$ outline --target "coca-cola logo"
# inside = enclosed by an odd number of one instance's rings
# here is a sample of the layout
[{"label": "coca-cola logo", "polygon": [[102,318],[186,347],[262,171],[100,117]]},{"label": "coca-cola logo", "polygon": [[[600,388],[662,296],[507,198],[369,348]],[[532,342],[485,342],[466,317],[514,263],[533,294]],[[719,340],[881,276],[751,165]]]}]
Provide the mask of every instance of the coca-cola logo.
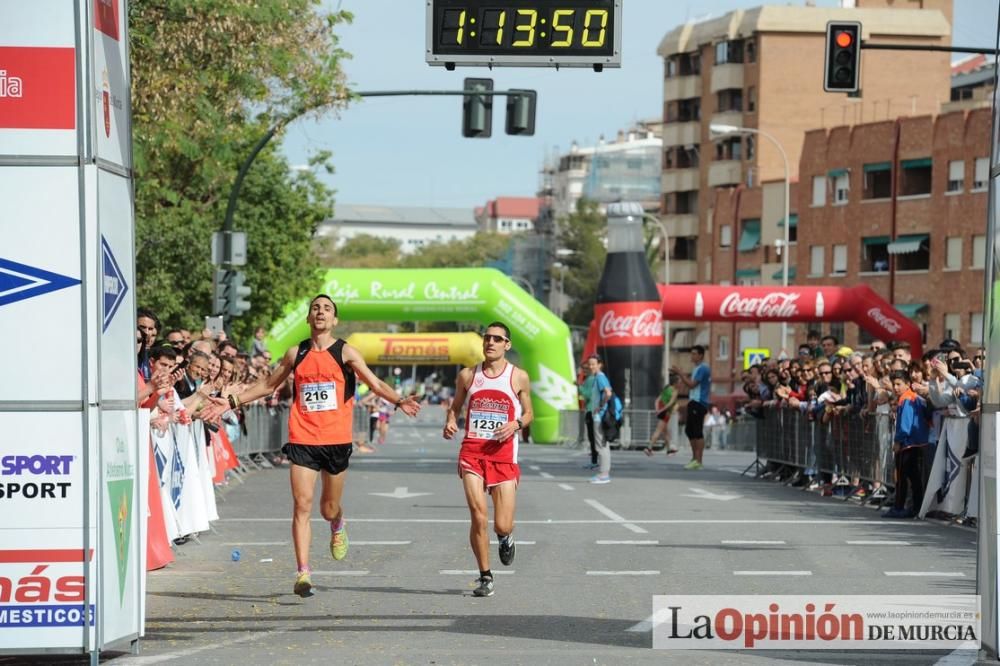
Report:
[{"label": "coca-cola logo", "polygon": [[761,297],[749,297],[743,298],[737,291],[725,297],[720,306],[720,315],[725,318],[741,317],[746,318],[769,319],[786,319],[798,315],[798,310],[796,302],[801,294],[793,293],[774,292]]},{"label": "coca-cola logo", "polygon": [[896,333],[903,327],[900,323],[884,314],[878,307],[872,307],[867,311],[868,316],[880,325],[887,331],[892,334]]},{"label": "coca-cola logo", "polygon": [[659,337],[662,333],[662,316],[659,310],[651,308],[643,311],[636,315],[617,316],[614,310],[607,310],[602,317],[599,324],[599,333],[601,338],[640,338]]}]

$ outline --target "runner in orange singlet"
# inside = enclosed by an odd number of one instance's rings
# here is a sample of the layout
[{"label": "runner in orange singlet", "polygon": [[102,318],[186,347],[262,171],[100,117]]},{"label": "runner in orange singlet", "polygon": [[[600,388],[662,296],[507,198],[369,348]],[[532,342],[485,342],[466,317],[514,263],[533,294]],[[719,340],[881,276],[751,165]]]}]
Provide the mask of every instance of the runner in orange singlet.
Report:
[{"label": "runner in orange singlet", "polygon": [[443,436],[450,440],[458,430],[457,417],[468,399],[465,434],[459,455],[458,466],[471,516],[470,541],[480,572],[474,596],[491,596],[494,592],[494,584],[489,562],[488,517],[486,491],[492,496],[494,511],[494,529],[498,537],[500,561],[505,565],[511,565],[515,554],[515,544],[513,536],[516,486],[520,476],[517,460],[520,431],[531,423],[533,416],[530,399],[530,383],[526,372],[513,366],[504,358],[511,345],[509,328],[504,323],[494,322],[488,326],[483,336],[484,362],[472,368],[465,368],[457,375],[455,399],[447,413]]},{"label": "runner in orange singlet", "polygon": [[421,408],[416,400],[399,396],[393,388],[379,379],[368,367],[357,349],[332,336],[332,331],[338,322],[336,305],[328,295],[318,295],[311,301],[307,318],[311,331],[311,337],[285,353],[277,369],[268,377],[228,400],[216,399],[206,418],[229,407],[237,408],[242,404],[271,394],[281,386],[291,372],[295,372],[295,391],[289,417],[289,442],[282,450],[291,462],[290,477],[294,505],[292,531],[298,569],[293,592],[303,597],[311,595],[312,586],[308,558],[311,539],[310,519],[316,478],[322,473],[321,515],[330,522],[331,536],[330,550],[334,559],[341,560],[347,555],[348,542],[341,501],[349,458],[352,451],[352,418],[355,376],[370,386],[373,392],[389,401],[409,416],[415,416]]}]

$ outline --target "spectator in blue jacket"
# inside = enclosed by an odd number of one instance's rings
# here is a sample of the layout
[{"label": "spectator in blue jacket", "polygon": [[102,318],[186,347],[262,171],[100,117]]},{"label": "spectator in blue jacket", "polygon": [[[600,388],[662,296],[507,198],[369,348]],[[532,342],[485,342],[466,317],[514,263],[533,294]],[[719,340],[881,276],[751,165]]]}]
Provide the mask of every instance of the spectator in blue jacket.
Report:
[{"label": "spectator in blue jacket", "polygon": [[[897,482],[894,506],[882,516],[888,518],[912,518],[922,505],[924,489],[924,470],[925,450],[928,445],[929,435],[930,413],[925,401],[911,389],[910,375],[904,371],[895,371],[890,375],[897,400],[897,414],[893,448],[896,459]],[[912,492],[912,511],[905,508],[908,491]]]}]

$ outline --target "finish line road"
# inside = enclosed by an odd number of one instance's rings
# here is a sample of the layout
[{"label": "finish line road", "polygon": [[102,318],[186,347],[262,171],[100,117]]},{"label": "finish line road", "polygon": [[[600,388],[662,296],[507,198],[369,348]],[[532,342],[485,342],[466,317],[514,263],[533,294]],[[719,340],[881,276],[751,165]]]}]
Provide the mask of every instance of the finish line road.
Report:
[{"label": "finish line road", "polygon": [[[292,594],[295,566],[290,537],[290,500],[287,469],[252,472],[243,484],[231,483],[220,502],[216,531],[178,548],[175,563],[149,575],[147,627],[139,655],[108,656],[104,661],[117,665],[168,663],[229,664],[511,664],[661,663],[671,658],[694,664],[819,663],[971,663],[976,656],[927,653],[652,651],[649,622],[653,594],[946,594],[975,592],[975,533],[971,530],[918,521],[883,521],[875,510],[738,475],[751,460],[749,453],[708,450],[703,471],[684,471],[685,451],[669,460],[661,452],[651,459],[636,451],[614,452],[610,485],[587,484],[589,454],[575,448],[523,445],[515,535],[519,546],[512,567],[501,566],[494,547],[491,560],[497,591],[492,598],[472,597],[473,581],[478,574],[468,541],[468,512],[456,470],[457,443],[441,439],[442,412],[429,406],[415,423],[394,417],[388,441],[374,453],[353,455],[343,503],[351,541],[348,557],[339,563],[329,558],[327,525],[316,512],[311,560],[316,594],[304,600]],[[241,549],[241,561],[230,561],[233,548]]]}]

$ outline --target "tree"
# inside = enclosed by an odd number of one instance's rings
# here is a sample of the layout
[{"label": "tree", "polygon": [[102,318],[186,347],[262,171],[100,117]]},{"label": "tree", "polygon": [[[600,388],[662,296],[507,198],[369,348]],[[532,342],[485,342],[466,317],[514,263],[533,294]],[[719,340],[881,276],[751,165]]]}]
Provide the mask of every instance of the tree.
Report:
[{"label": "tree", "polygon": [[[351,17],[347,12],[321,13],[318,0],[200,0],[133,0],[129,5],[135,183],[137,289],[138,303],[154,308],[166,325],[194,326],[211,304],[210,237],[221,228],[228,195],[237,171],[252,147],[266,132],[303,115],[345,105],[349,97],[340,64],[347,54],[339,48],[334,28]],[[254,290],[252,311],[233,326],[237,334],[277,317],[288,300],[314,282],[317,265],[311,238],[318,224],[332,213],[332,193],[310,172],[295,174],[273,145],[262,152],[247,175],[233,227],[248,232],[247,282]],[[328,153],[315,156],[314,166],[331,169]]]},{"label": "tree", "polygon": [[[566,266],[563,287],[565,293],[571,300],[571,304],[564,314],[566,324],[587,327],[592,319],[598,284],[606,258],[604,242],[607,232],[606,218],[599,210],[595,201],[579,200],[576,212],[558,221],[559,237],[559,247],[573,251],[559,261]],[[559,279],[557,273],[553,279]]]}]

